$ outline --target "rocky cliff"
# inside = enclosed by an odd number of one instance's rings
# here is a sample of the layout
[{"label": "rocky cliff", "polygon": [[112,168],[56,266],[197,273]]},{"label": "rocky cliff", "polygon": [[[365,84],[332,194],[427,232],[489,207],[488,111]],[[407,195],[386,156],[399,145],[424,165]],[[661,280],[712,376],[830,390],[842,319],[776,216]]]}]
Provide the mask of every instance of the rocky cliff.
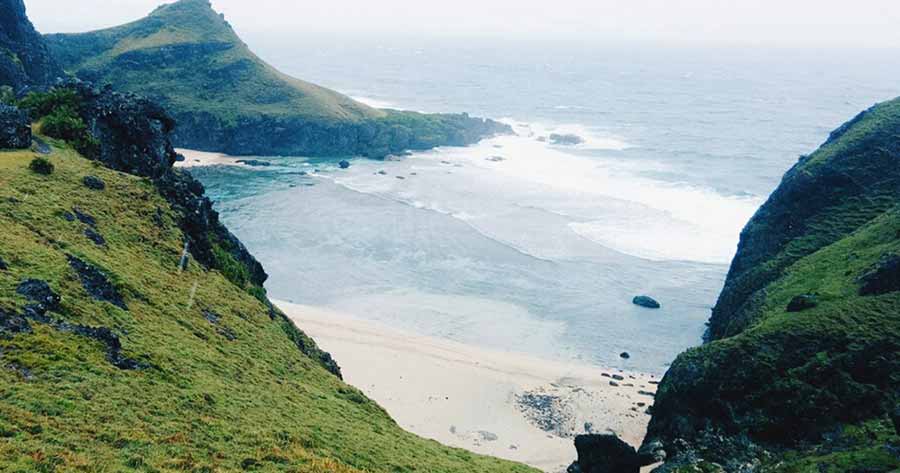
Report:
[{"label": "rocky cliff", "polygon": [[495,134],[512,132],[508,126],[462,114],[425,114],[374,109],[328,89],[284,75],[252,53],[222,16],[214,11],[207,0],[182,0],[159,8],[145,18],[119,27],[89,33],[46,36],[51,49],[67,70],[96,83],[111,83],[119,90],[139,93],[163,104],[179,124],[172,137],[177,146],[242,155],[305,155],[328,156],[359,155],[381,157],[407,150],[421,150],[443,145],[466,145]]},{"label": "rocky cliff", "polygon": [[739,248],[710,321],[706,344],[678,356],[659,387],[648,434],[642,449],[645,458],[668,458],[661,471],[847,471],[888,472],[900,466],[900,444],[890,417],[900,401],[900,103],[899,99],[872,107],[832,133],[826,143],[811,155],[802,157],[744,229]]},{"label": "rocky cliff", "polygon": [[29,20],[26,15],[24,0],[0,0],[0,86],[9,86],[17,91],[27,86],[52,84],[57,78],[64,75],[62,69],[52,57],[46,45]]}]

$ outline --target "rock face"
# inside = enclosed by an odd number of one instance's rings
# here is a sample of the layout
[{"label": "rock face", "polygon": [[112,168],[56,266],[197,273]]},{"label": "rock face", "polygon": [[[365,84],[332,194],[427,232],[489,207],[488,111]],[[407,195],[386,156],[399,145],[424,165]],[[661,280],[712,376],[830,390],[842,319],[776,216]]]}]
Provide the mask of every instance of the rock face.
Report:
[{"label": "rock face", "polygon": [[801,465],[827,454],[830,462],[841,462],[848,471],[867,471],[871,466],[865,452],[885,448],[877,439],[852,437],[846,428],[866,423],[885,423],[900,394],[900,294],[895,290],[898,253],[900,249],[900,98],[866,111],[831,134],[827,142],[813,154],[802,158],[785,176],[781,184],[743,230],[738,251],[710,320],[706,345],[686,351],[675,360],[659,386],[645,443],[662,445],[668,456],[663,471],[674,471],[683,464],[716,464],[728,472],[752,472],[777,464],[786,471],[805,471]]},{"label": "rock face", "polygon": [[657,309],[661,308],[660,303],[654,299],[648,296],[637,296],[633,299],[632,304],[651,309]]},{"label": "rock face", "polygon": [[40,86],[49,85],[64,74],[61,68],[52,57],[40,34],[37,33],[26,15],[24,0],[0,0],[0,85],[10,86],[17,91],[28,86]]},{"label": "rock face", "polygon": [[614,435],[598,434],[578,435],[574,441],[579,459],[567,468],[567,473],[639,473],[641,465],[641,459],[635,449]]},{"label": "rock face", "polygon": [[25,112],[20,110],[16,107],[0,104],[0,149],[25,149],[31,146],[32,136],[30,120]]}]

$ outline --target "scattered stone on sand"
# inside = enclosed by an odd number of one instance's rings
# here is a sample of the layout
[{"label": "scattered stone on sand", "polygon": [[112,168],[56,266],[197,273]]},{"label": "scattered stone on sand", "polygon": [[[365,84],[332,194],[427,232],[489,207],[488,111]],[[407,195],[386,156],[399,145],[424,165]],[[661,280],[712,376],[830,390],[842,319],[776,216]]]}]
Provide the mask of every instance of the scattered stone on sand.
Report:
[{"label": "scattered stone on sand", "polygon": [[100,178],[96,176],[91,175],[87,175],[82,180],[84,185],[88,188],[94,190],[100,191],[104,190],[106,186],[104,181]]},{"label": "scattered stone on sand", "polygon": [[625,379],[624,376],[618,374],[614,374],[613,373],[612,378],[616,380],[621,381]]},{"label": "scattered stone on sand", "polygon": [[638,393],[638,394],[652,397],[655,397],[655,393],[643,390],[639,390]]},{"label": "scattered stone on sand", "polygon": [[396,176],[395,175],[396,179],[402,180],[404,180],[407,179],[403,176]]},{"label": "scattered stone on sand", "polygon": [[388,174],[387,171],[383,170],[379,170],[377,173],[377,174],[382,175],[386,175]]},{"label": "scattered stone on sand", "polygon": [[619,387],[619,383],[615,381],[610,381],[609,384],[614,387]]},{"label": "scattered stone on sand", "polygon": [[495,441],[496,441],[500,438],[495,434],[491,432],[482,430],[477,432],[481,440],[490,442]]},{"label": "scattered stone on sand", "polygon": [[621,358],[624,359],[630,359],[631,356],[630,355],[628,352],[622,352],[620,355]]},{"label": "scattered stone on sand", "polygon": [[494,162],[500,162],[505,161],[505,158],[501,156],[492,156],[485,158],[487,161]]},{"label": "scattered stone on sand", "polygon": [[644,295],[633,297],[633,304],[643,307],[653,309],[661,309],[661,304],[657,301],[651,297]]}]

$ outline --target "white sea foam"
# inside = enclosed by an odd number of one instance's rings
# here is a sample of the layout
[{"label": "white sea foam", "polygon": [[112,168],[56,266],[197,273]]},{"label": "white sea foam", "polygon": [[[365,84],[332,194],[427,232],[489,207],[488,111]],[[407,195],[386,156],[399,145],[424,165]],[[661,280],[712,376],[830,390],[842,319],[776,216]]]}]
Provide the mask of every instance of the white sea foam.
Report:
[{"label": "white sea foam", "polygon": [[[762,201],[756,197],[724,196],[710,189],[651,179],[637,174],[637,166],[603,158],[602,152],[626,149],[631,145],[619,137],[608,137],[576,125],[554,127],[510,121],[518,135],[499,137],[466,148],[444,148],[417,154],[400,162],[374,162],[360,159],[348,172],[333,175],[335,182],[357,191],[377,195],[406,204],[414,208],[434,211],[463,220],[481,233],[520,251],[542,259],[571,259],[601,254],[608,249],[650,260],[676,260],[727,264],[734,253],[740,230]],[[556,146],[535,138],[549,132],[575,133],[586,138],[590,156],[573,153],[568,147]],[[377,174],[384,169],[388,175]]]}]

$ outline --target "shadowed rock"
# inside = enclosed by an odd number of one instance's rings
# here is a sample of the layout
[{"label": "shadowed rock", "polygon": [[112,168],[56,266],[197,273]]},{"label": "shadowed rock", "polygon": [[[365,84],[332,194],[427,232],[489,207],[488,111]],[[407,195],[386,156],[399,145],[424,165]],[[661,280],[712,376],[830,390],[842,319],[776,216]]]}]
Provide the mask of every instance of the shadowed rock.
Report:
[{"label": "shadowed rock", "polygon": [[105,183],[100,177],[90,175],[83,178],[83,184],[88,188],[94,190],[105,190]]},{"label": "shadowed rock", "polygon": [[860,289],[860,295],[866,296],[873,295],[879,295],[897,291],[900,291],[900,255],[885,255],[872,270],[860,278],[862,285]]},{"label": "shadowed rock", "polygon": [[799,312],[813,308],[818,305],[817,296],[812,294],[804,294],[793,297],[786,308],[787,312]]},{"label": "shadowed rock", "polygon": [[575,442],[578,458],[567,470],[568,473],[639,473],[641,465],[640,457],[635,449],[614,435],[604,434],[577,435]]},{"label": "shadowed rock", "polygon": [[26,113],[12,106],[0,104],[0,149],[25,149],[31,147],[32,135],[30,121]]},{"label": "shadowed rock", "polygon": [[110,282],[105,274],[96,267],[73,256],[68,256],[69,263],[72,268],[77,274],[84,288],[92,298],[99,301],[108,302],[124,310],[129,310],[118,291]]}]

